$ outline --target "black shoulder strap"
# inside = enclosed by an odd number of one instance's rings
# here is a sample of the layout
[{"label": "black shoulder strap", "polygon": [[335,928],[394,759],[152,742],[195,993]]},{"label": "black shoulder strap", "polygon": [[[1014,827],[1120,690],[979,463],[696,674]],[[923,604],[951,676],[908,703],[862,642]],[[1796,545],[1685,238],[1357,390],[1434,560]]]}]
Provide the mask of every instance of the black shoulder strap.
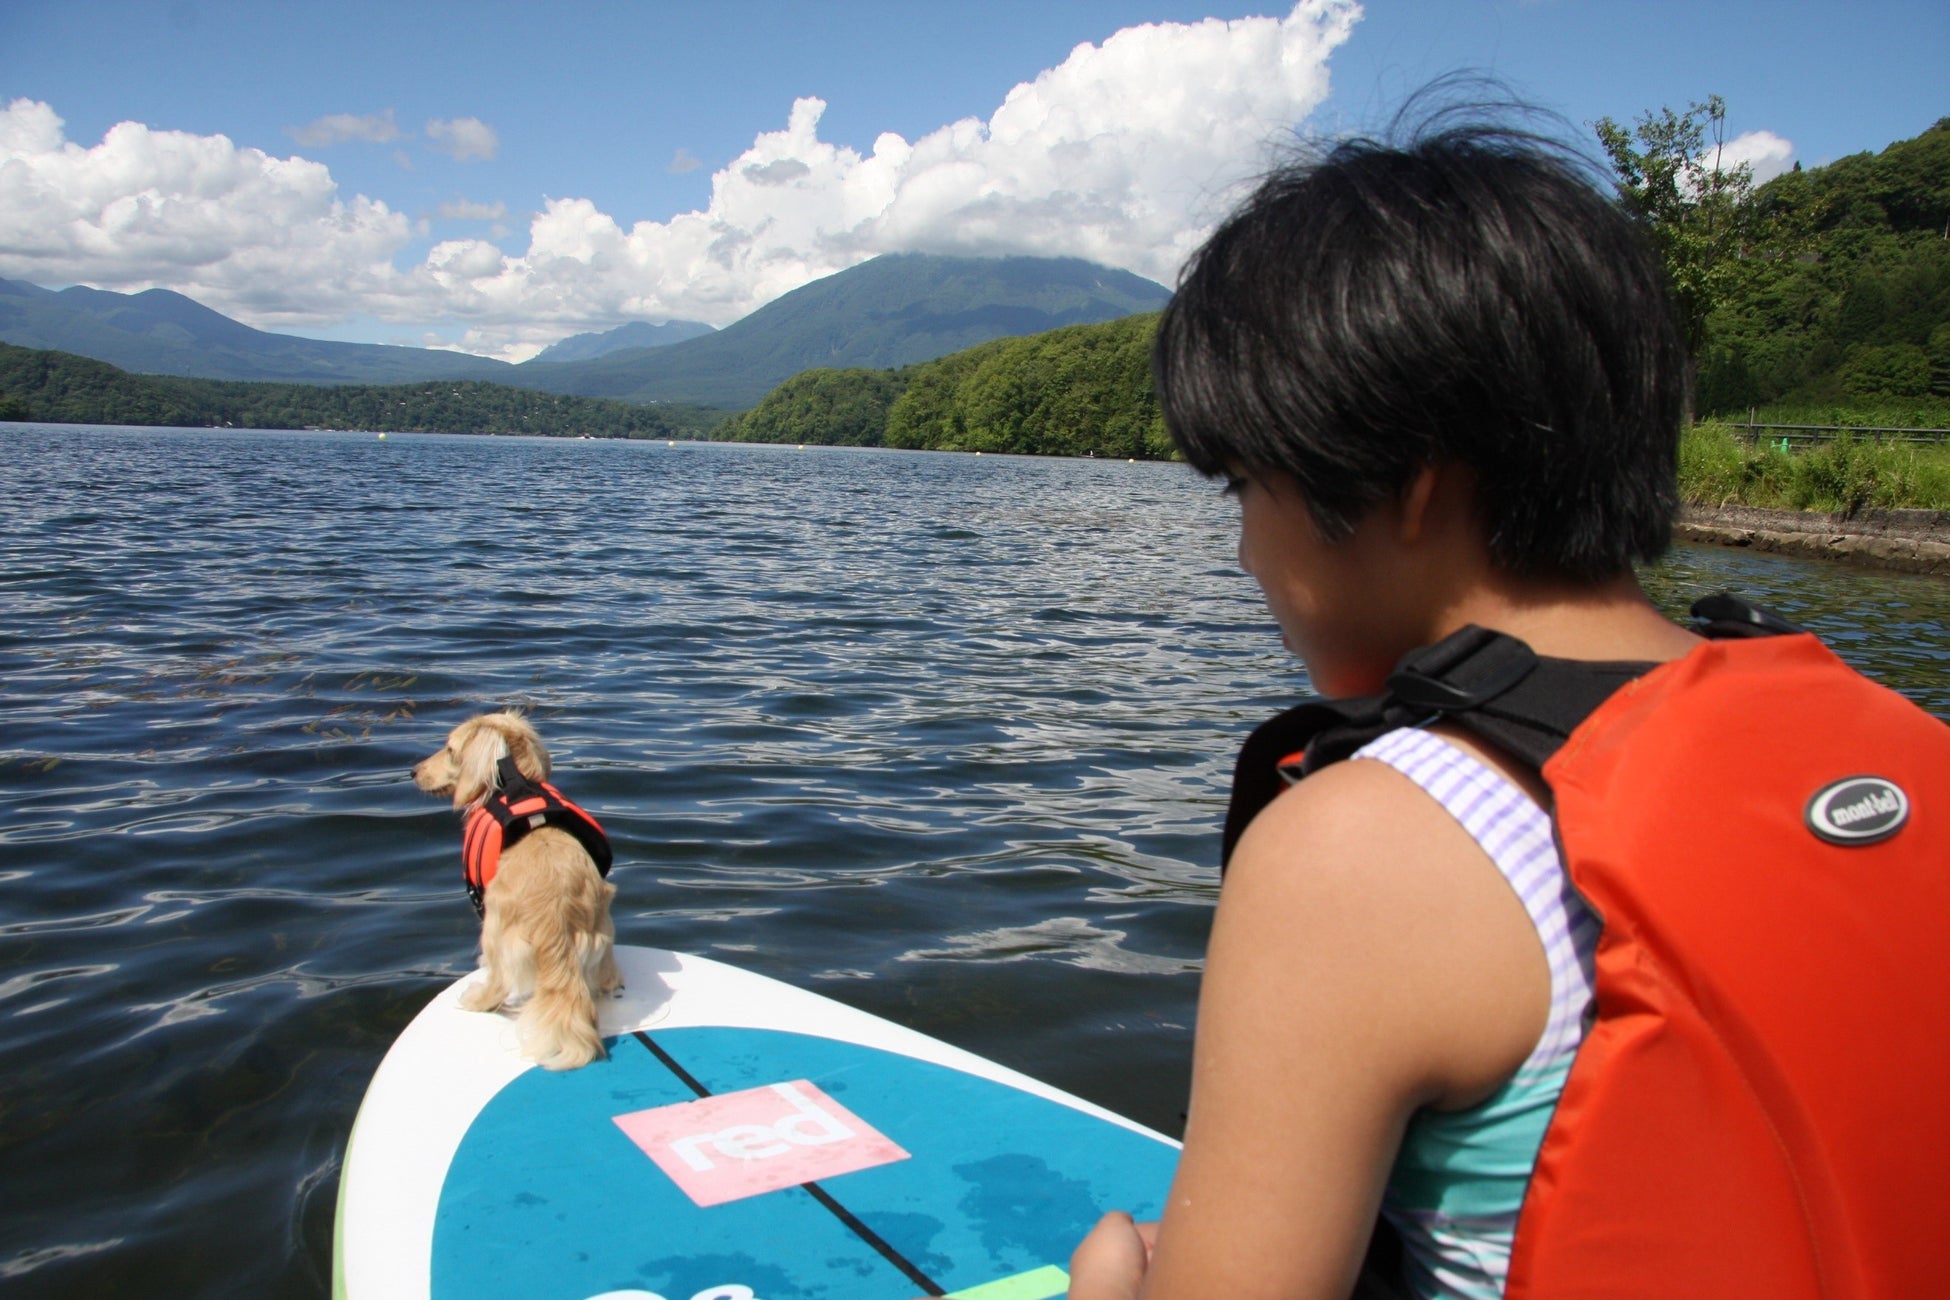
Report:
[{"label": "black shoulder strap", "polygon": [[[1316,700],[1292,708],[1254,729],[1238,755],[1222,843],[1221,870],[1254,816],[1295,780],[1347,757],[1391,729],[1449,719],[1531,767],[1540,769],[1588,716],[1623,684],[1649,671],[1651,663],[1578,661],[1540,657],[1518,639],[1472,625],[1404,657],[1388,680],[1384,695],[1345,700]],[[1698,600],[1691,611],[1701,634],[1711,638],[1772,635],[1802,631],[1787,620],[1726,594]]]},{"label": "black shoulder strap", "polygon": [[503,757],[498,760],[496,772],[497,786],[505,804],[512,803],[524,797],[546,795],[544,791],[521,772],[512,757]]},{"label": "black shoulder strap", "polygon": [[1622,685],[1650,670],[1651,663],[1577,661],[1536,656],[1527,644],[1511,637],[1472,626],[1437,644],[1407,656],[1387,682],[1391,696],[1414,703],[1422,721],[1446,717],[1532,768],[1541,768],[1583,721]]},{"label": "black shoulder strap", "polygon": [[1398,726],[1406,725],[1405,715],[1389,710],[1387,696],[1373,696],[1341,700],[1315,700],[1291,708],[1258,726],[1245,741],[1236,760],[1230,799],[1224,826],[1221,857],[1222,870],[1252,818],[1305,772],[1348,756],[1363,745]]},{"label": "black shoulder strap", "polygon": [[545,804],[542,814],[547,824],[569,832],[581,842],[597,867],[599,874],[606,878],[613,863],[613,851],[606,835],[589,815],[548,786],[530,780],[520,771],[511,757],[503,757],[497,764],[498,796],[485,805],[504,828],[504,850],[528,832],[531,825],[529,819],[512,817],[510,804],[529,798],[541,798]]}]

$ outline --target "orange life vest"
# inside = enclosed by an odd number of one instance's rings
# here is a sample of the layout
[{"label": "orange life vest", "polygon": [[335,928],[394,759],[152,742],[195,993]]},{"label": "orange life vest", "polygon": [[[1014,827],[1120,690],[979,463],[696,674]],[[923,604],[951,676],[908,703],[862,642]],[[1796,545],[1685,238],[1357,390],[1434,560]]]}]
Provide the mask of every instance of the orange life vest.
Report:
[{"label": "orange life vest", "polygon": [[1709,643],[1617,690],[1543,767],[1568,876],[1604,924],[1595,957],[1597,1018],[1579,1051],[1542,1147],[1517,1226],[1506,1297],[1751,1296],[1779,1300],[1921,1296],[1943,1288],[1943,1235],[1950,1226],[1950,744],[1950,727],[1846,667],[1811,635]]},{"label": "orange life vest", "polygon": [[1518,1221],[1506,1293],[1513,1300],[1667,1295],[1796,1299],[1921,1296],[1941,1289],[1943,1233],[1950,1219],[1950,727],[1850,669],[1809,634],[1711,642],[1657,668],[1536,660],[1522,644],[1474,629],[1410,657],[1383,700],[1306,704],[1261,728],[1243,750],[1228,827],[1227,852],[1303,742],[1312,768],[1345,755],[1378,729],[1444,716],[1542,768],[1567,876],[1603,924],[1595,959],[1594,1018],[1546,1133]]},{"label": "orange life vest", "polygon": [[607,838],[596,818],[561,794],[551,783],[532,781],[519,772],[511,759],[503,758],[497,766],[498,789],[492,790],[483,802],[470,810],[463,822],[463,877],[467,892],[478,914],[484,915],[486,891],[496,873],[501,852],[532,830],[547,825],[567,831],[581,842],[604,878],[612,865],[612,852]]}]

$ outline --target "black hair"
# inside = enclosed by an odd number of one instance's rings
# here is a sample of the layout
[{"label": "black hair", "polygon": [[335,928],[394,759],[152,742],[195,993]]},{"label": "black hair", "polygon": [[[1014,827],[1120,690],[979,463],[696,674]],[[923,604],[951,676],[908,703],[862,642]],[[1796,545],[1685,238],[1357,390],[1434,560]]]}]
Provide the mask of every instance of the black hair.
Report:
[{"label": "black hair", "polygon": [[1465,125],[1425,131],[1403,147],[1357,138],[1276,171],[1214,232],[1188,265],[1160,326],[1152,360],[1167,426],[1189,462],[1205,475],[1274,470],[1294,477],[1323,536],[1339,540],[1374,506],[1405,489],[1423,463],[1460,462],[1475,473],[1477,502],[1494,562],[1512,574],[1601,582],[1664,552],[1677,502],[1675,468],[1678,431],[1688,402],[1688,361],[1657,257],[1621,209],[1596,188],[1588,163],[1546,137],[1499,126]]}]

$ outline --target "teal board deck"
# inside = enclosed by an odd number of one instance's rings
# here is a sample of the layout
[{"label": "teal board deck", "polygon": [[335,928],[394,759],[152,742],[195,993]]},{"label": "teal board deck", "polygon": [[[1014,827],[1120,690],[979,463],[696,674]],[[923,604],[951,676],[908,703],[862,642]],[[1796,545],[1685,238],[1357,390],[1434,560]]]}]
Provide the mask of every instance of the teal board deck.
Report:
[{"label": "teal board deck", "polygon": [[[1063,1293],[1068,1254],[1103,1212],[1116,1207],[1154,1218],[1160,1211],[1178,1153],[1172,1145],[1050,1099],[964,1071],[851,1042],[775,1030],[710,1026],[670,1028],[612,1038],[610,1059],[562,1075],[529,1069],[497,1092],[469,1126],[447,1170],[434,1222],[431,1291],[436,1300],[515,1296],[536,1300],[655,1296],[668,1300],[900,1300],[923,1294],[971,1296],[979,1300],[1040,1300]],[[728,1124],[701,1115],[696,1134],[656,1146],[664,1164],[714,1177],[730,1163],[757,1171],[766,1160],[839,1159],[859,1122],[902,1154],[867,1167],[702,1206],[617,1120],[782,1084],[812,1086],[754,1096],[773,1108],[756,1123]],[[689,1112],[672,1110],[680,1130]]]}]

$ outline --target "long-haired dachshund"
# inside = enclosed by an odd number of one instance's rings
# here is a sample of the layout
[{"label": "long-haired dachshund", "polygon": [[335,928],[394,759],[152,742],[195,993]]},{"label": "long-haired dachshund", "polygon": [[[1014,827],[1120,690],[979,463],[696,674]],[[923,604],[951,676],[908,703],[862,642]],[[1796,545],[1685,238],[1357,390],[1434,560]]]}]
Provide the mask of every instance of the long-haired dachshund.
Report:
[{"label": "long-haired dachshund", "polygon": [[548,781],[551,761],[537,733],[521,715],[511,711],[475,716],[455,727],[444,746],[414,768],[415,785],[431,794],[451,796],[454,808],[464,810],[463,852],[469,892],[482,916],[481,963],[485,977],[464,993],[460,1006],[469,1011],[492,1012],[526,997],[516,1022],[522,1055],[551,1071],[578,1068],[604,1053],[596,1022],[595,998],[614,994],[623,985],[613,956],[614,930],[608,907],[616,889],[604,880],[611,860],[608,843],[595,819],[562,796]]}]

